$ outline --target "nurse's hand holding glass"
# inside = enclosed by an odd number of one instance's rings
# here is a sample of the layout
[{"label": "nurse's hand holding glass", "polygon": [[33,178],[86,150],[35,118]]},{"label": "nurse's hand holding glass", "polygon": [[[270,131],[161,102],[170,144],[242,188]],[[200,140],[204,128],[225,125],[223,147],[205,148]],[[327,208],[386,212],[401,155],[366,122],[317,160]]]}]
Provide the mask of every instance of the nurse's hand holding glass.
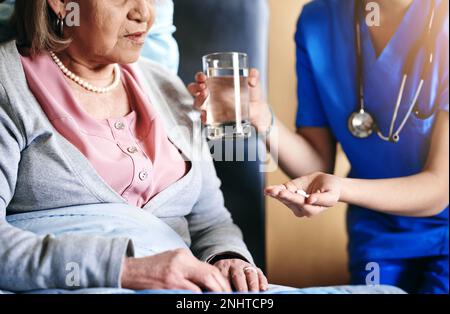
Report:
[{"label": "nurse's hand holding glass", "polygon": [[[267,104],[264,100],[261,88],[259,73],[257,69],[250,69],[248,75],[247,83],[248,85],[248,103],[249,121],[256,129],[258,133],[265,133],[270,127],[272,119],[272,114]],[[210,88],[207,83],[208,79],[207,74],[200,72],[195,75],[195,82],[188,85],[189,92],[195,97],[194,106],[202,112],[202,121],[205,125],[208,122],[207,111],[212,111],[207,109],[207,101],[211,93]],[[228,95],[229,98],[233,99],[233,95]],[[227,88],[224,85],[222,89]],[[227,96],[221,95],[222,98]]]}]

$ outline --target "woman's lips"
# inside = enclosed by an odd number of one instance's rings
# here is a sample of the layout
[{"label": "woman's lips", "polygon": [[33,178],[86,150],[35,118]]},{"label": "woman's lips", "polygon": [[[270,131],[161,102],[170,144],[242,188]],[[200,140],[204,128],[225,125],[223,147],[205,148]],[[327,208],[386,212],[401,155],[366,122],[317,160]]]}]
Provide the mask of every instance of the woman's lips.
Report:
[{"label": "woman's lips", "polygon": [[145,41],[146,33],[144,32],[136,32],[131,34],[125,35],[126,38],[134,42],[135,43],[139,44],[143,44]]}]

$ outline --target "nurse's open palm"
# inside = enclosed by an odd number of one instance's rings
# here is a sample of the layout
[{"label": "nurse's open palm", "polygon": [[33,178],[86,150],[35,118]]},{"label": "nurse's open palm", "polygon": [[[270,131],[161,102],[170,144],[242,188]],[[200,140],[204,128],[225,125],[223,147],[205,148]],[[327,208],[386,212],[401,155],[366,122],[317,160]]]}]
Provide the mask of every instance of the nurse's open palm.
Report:
[{"label": "nurse's open palm", "polygon": [[[250,121],[260,132],[264,132],[271,125],[272,116],[268,104],[265,102],[260,82],[260,73],[255,69],[251,69],[249,73],[248,83],[249,87],[249,101]],[[201,116],[203,123],[206,123],[206,101],[209,95],[209,91],[207,85],[207,78],[205,74],[200,72],[195,75],[195,82],[188,85],[188,89],[190,93],[194,98],[194,107],[202,112]],[[230,97],[234,97],[233,93]]]},{"label": "nurse's open palm", "polygon": [[332,175],[321,173],[313,173],[313,174],[293,180],[282,185],[270,186],[265,189],[265,194],[278,200],[291,209],[297,217],[311,217],[319,214],[327,209],[336,205],[339,201],[341,194],[341,181],[339,177]]}]

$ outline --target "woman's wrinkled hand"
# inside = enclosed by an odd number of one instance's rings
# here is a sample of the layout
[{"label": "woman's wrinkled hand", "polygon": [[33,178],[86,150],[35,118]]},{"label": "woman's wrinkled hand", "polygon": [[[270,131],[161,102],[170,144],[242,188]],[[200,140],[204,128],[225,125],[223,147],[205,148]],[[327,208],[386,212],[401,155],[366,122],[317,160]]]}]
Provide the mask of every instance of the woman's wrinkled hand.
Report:
[{"label": "woman's wrinkled hand", "polygon": [[[250,122],[256,127],[259,132],[265,132],[270,126],[272,122],[272,114],[267,103],[264,99],[260,81],[260,75],[257,69],[250,69],[248,80],[249,90],[249,100]],[[208,99],[209,93],[207,82],[207,78],[205,74],[200,72],[195,75],[195,81],[187,86],[190,93],[194,98],[194,107],[201,111],[202,122],[206,124],[206,100]]]},{"label": "woman's wrinkled hand", "polygon": [[216,262],[214,266],[218,268],[222,274],[233,286],[235,291],[240,292],[255,292],[266,291],[268,288],[268,282],[266,277],[260,269],[245,261],[240,259],[224,259]]},{"label": "woman's wrinkled hand", "polygon": [[220,293],[221,292],[232,292],[229,282],[222,274],[218,268],[206,263],[200,261],[192,255],[188,249],[178,249],[147,257],[141,258],[126,258],[123,267],[121,279],[121,284],[123,288],[138,290],[142,290],[151,289],[156,290],[160,289],[169,290],[185,290],[200,293],[204,291]]},{"label": "woman's wrinkled hand", "polygon": [[[340,201],[342,185],[340,178],[336,176],[322,173],[315,173],[290,181],[283,185],[270,186],[265,189],[265,194],[278,200],[291,209],[297,217],[312,217],[317,215],[329,208],[334,206]],[[296,191],[303,191],[307,193],[299,193]]]}]

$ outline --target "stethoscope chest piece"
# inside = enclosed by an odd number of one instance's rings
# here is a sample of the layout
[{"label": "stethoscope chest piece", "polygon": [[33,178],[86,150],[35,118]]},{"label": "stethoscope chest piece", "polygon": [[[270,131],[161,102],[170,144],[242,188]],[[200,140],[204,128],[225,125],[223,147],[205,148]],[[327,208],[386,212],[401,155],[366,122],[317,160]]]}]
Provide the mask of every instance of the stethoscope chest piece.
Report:
[{"label": "stethoscope chest piece", "polygon": [[353,136],[364,139],[369,137],[373,133],[374,129],[374,124],[375,126],[374,120],[370,113],[366,112],[363,108],[357,112],[352,113],[348,120],[348,127]]}]

